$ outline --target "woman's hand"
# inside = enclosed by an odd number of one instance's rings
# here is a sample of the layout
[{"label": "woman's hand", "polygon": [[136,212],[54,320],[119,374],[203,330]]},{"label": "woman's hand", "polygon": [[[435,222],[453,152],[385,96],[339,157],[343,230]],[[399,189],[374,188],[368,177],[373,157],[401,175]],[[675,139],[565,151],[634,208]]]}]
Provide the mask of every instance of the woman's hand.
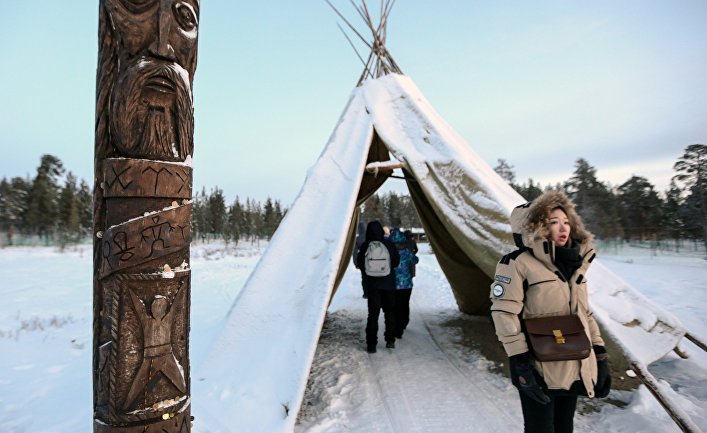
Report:
[{"label": "woman's hand", "polygon": [[594,389],[596,397],[601,398],[607,397],[610,391],[611,385],[611,373],[608,358],[608,354],[603,346],[593,346],[597,361],[597,371],[598,369],[597,381]]},{"label": "woman's hand", "polygon": [[512,382],[518,389],[529,397],[541,404],[547,404],[551,399],[545,394],[540,386],[537,382],[534,375],[533,368],[530,364],[529,354],[527,352],[509,357],[509,364]]}]

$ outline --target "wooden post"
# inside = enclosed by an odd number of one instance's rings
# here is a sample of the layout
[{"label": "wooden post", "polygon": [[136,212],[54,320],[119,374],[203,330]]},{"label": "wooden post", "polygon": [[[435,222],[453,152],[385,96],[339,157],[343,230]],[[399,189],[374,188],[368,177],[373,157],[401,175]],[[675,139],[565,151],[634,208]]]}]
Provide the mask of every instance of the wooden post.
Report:
[{"label": "wooden post", "polygon": [[191,432],[191,422],[189,345],[191,206],[192,191],[193,119],[192,85],[196,64],[199,8],[199,0],[158,0],[147,2],[116,0],[99,0],[99,47],[97,77],[94,172],[93,367],[94,433]]},{"label": "wooden post", "polygon": [[685,337],[699,347],[704,351],[707,351],[707,344],[699,338],[698,337],[693,335],[688,332],[685,332]]},{"label": "wooden post", "polygon": [[698,426],[692,421],[689,415],[660,391],[657,381],[644,365],[634,361],[630,365],[639,378],[658,401],[683,432],[690,433],[702,433]]}]

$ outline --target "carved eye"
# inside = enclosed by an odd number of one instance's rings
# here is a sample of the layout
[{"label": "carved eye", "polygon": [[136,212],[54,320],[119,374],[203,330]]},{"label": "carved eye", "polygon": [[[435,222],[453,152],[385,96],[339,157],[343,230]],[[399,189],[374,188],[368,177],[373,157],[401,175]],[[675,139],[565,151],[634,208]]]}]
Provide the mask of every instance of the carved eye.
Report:
[{"label": "carved eye", "polygon": [[186,3],[181,2],[174,5],[174,13],[177,21],[182,28],[187,31],[190,31],[197,27],[197,21],[196,14],[194,10],[190,5]]}]

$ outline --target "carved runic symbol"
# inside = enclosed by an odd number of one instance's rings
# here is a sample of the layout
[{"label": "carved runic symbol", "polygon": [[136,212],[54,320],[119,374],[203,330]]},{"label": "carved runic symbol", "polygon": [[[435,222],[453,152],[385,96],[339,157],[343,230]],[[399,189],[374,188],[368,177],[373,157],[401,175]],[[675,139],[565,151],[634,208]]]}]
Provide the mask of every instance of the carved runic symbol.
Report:
[{"label": "carved runic symbol", "polygon": [[159,379],[159,372],[166,378],[182,393],[186,393],[186,384],[184,376],[173,351],[171,333],[174,317],[174,305],[180,303],[184,296],[185,290],[180,287],[171,306],[166,297],[159,295],[154,297],[149,308],[149,314],[143,302],[132,290],[128,289],[129,294],[133,308],[142,326],[143,336],[143,359],[123,404],[124,409],[130,408],[136,399],[145,389],[150,384]]},{"label": "carved runic symbol", "polygon": [[106,182],[108,187],[112,187],[115,182],[118,182],[124,190],[128,188],[133,182],[132,180],[128,181],[125,184],[121,178],[125,173],[129,171],[129,167],[124,168],[122,171],[118,172],[116,171],[115,167],[111,167],[111,171],[112,170],[114,175],[114,179],[110,182]]},{"label": "carved runic symbol", "polygon": [[177,192],[181,192],[184,188],[185,186],[188,187],[191,185],[191,172],[184,169],[182,173],[176,172],[175,173],[176,176],[182,181],[182,185],[180,187]]},{"label": "carved runic symbol", "polygon": [[[112,243],[106,241],[103,245],[103,258],[106,259],[106,263],[112,268],[111,261],[109,260],[110,256],[117,256],[121,262],[128,261],[136,254],[131,251],[136,248],[128,246],[128,234],[123,231],[115,233],[112,239]],[[113,253],[113,245],[118,250]]]},{"label": "carved runic symbol", "polygon": [[168,221],[160,223],[160,217],[157,216],[152,218],[154,225],[146,228],[142,231],[142,241],[150,243],[150,253],[148,257],[152,256],[157,248],[157,245],[160,244],[162,249],[169,247],[166,242],[167,238],[169,237],[169,233],[173,232],[175,229]]},{"label": "carved runic symbol", "polygon": [[144,169],[142,173],[144,174],[148,172],[151,172],[155,173],[155,177],[154,188],[153,193],[157,194],[159,184],[160,176],[161,173],[167,173],[168,175],[172,175],[173,173],[171,171],[166,168],[161,168],[158,170],[156,170],[152,167],[148,167]]},{"label": "carved runic symbol", "polygon": [[134,247],[128,247],[128,238],[127,233],[123,232],[117,232],[113,238],[114,244],[118,250],[118,252],[114,254],[120,257],[120,261],[126,261],[133,257],[134,253],[130,251],[134,249]]}]

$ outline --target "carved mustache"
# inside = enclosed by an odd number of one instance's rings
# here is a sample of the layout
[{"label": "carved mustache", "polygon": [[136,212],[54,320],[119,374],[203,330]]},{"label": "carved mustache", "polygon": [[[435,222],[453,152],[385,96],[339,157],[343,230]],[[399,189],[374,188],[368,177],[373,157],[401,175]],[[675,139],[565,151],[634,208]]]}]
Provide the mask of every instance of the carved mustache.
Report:
[{"label": "carved mustache", "polygon": [[156,60],[149,60],[141,59],[136,66],[139,73],[136,78],[135,88],[145,88],[164,93],[176,93],[179,95],[188,95],[191,101],[190,86],[185,78],[188,72],[176,64],[171,64]]}]

